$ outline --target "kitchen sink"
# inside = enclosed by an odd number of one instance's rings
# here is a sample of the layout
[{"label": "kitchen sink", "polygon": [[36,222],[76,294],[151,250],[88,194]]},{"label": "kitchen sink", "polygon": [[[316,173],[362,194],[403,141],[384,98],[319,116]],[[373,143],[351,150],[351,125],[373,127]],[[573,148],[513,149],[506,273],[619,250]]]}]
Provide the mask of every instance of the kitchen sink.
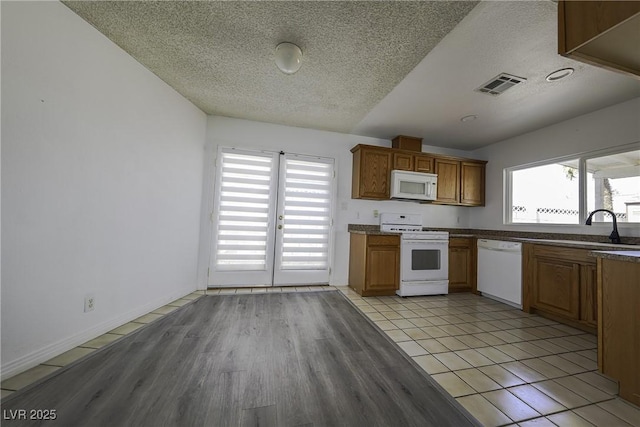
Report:
[{"label": "kitchen sink", "polygon": [[560,245],[590,246],[602,248],[602,250],[640,250],[640,245],[633,245],[619,244],[605,243],[585,241],[569,240],[538,239],[532,239],[524,238],[519,240],[534,243],[548,243]]}]

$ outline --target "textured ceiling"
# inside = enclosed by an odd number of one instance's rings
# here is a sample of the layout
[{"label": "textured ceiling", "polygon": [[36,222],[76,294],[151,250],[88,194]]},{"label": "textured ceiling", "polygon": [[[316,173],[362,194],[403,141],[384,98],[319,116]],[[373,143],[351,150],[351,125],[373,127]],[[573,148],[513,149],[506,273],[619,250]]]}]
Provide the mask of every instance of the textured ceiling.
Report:
[{"label": "textured ceiling", "polygon": [[[66,5],[108,37],[206,113],[302,127],[348,132],[419,63],[432,48],[476,5],[475,1],[448,2],[444,1],[424,2],[306,2],[130,1],[64,1]],[[275,46],[282,41],[297,43],[303,51],[302,67],[295,75],[284,75],[274,65]]]},{"label": "textured ceiling", "polygon": [[[483,1],[424,58],[417,67],[380,102],[366,116],[352,131],[357,134],[389,139],[401,134],[421,136],[424,144],[470,150],[528,132],[640,96],[640,80],[618,73],[565,58],[557,53],[557,4],[550,1]],[[511,88],[497,97],[477,92],[477,88],[503,72],[525,78],[525,82]],[[552,72],[567,67],[575,68],[574,74],[556,82],[546,82],[546,76]],[[461,117],[476,114],[477,120],[461,123]]]},{"label": "textured ceiling", "polygon": [[[64,1],[65,4],[205,112],[209,114],[390,139],[399,134],[421,137],[429,145],[471,150],[640,96],[640,80],[562,57],[557,54],[557,4],[552,1],[396,1],[246,1],[169,1]],[[284,75],[274,64],[275,46],[284,40],[298,44],[304,52],[301,70],[293,75]],[[496,98],[473,90],[503,72],[528,79]],[[565,80],[549,83],[544,80],[549,72],[571,66],[577,71]],[[476,121],[461,123],[461,116],[477,115]]]}]

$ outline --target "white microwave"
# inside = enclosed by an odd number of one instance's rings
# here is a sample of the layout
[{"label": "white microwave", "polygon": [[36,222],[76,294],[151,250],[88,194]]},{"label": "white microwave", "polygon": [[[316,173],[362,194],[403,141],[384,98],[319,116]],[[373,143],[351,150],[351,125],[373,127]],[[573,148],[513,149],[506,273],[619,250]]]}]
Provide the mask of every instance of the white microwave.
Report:
[{"label": "white microwave", "polygon": [[412,200],[421,201],[427,201],[436,200],[437,194],[437,175],[433,174],[407,171],[401,170],[391,170],[391,183],[390,190],[392,199]]}]

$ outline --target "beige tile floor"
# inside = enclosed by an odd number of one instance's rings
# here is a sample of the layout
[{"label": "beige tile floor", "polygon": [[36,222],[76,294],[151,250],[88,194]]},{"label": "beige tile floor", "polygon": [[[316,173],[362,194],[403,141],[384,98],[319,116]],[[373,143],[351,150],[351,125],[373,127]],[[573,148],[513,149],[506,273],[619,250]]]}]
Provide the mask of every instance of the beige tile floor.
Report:
[{"label": "beige tile floor", "polygon": [[617,397],[617,383],[597,372],[597,337],[536,315],[530,315],[507,305],[472,294],[452,294],[444,296],[408,297],[361,297],[346,287],[339,288],[364,315],[368,317],[441,386],[485,426],[517,425],[522,426],[640,426],[640,408]]},{"label": "beige tile floor", "polygon": [[[530,315],[498,302],[471,294],[403,298],[395,297],[361,297],[346,287],[338,287],[353,304],[391,338],[411,358],[485,426],[513,425],[524,426],[640,426],[640,409],[616,397],[617,383],[597,372],[596,337],[578,330],[534,315]],[[2,382],[2,398],[28,385],[159,318],[203,295],[205,291],[197,291],[179,299]],[[337,289],[329,286],[208,290],[206,294],[262,293],[269,292],[301,292]]]}]

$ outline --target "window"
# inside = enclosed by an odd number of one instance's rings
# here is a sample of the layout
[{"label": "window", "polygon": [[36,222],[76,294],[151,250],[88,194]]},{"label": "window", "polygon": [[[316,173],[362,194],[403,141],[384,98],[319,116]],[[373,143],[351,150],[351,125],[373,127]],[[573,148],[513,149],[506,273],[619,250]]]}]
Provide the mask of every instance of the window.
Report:
[{"label": "window", "polygon": [[[505,169],[505,223],[561,224],[583,224],[590,213],[598,209],[607,209],[614,212],[619,223],[630,222],[640,223],[640,147],[636,144],[621,149],[601,151],[558,160]],[[603,212],[598,212],[592,218],[594,222],[612,222],[611,216]]]},{"label": "window", "polygon": [[[598,209],[607,209],[614,212],[618,222],[640,222],[640,150],[633,151],[586,159],[587,183],[586,199],[588,213]],[[599,212],[594,215],[593,220],[600,222],[613,222],[610,215]]]}]

